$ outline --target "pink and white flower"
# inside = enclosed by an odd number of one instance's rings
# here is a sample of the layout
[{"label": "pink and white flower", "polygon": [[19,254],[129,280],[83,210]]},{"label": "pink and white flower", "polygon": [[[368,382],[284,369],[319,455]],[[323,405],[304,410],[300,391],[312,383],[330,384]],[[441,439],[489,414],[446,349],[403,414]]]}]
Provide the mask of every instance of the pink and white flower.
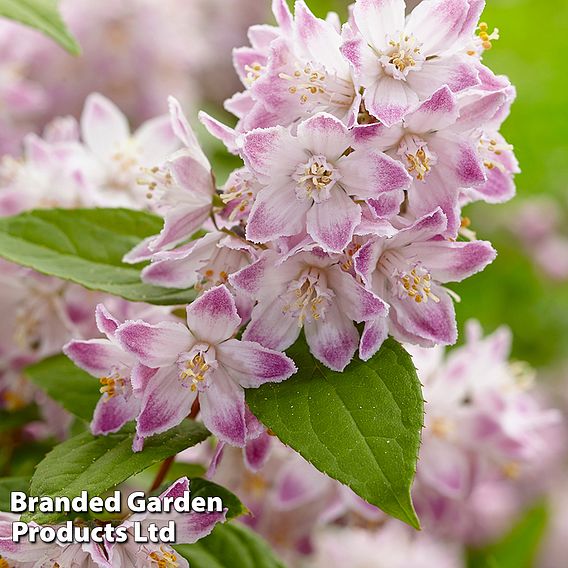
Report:
[{"label": "pink and white flower", "polygon": [[117,338],[124,349],[135,356],[141,364],[156,371],[144,389],[142,395],[141,411],[137,419],[137,433],[141,439],[166,430],[180,423],[189,413],[194,401],[199,396],[202,421],[221,441],[243,447],[246,441],[245,401],[243,388],[255,388],[267,382],[280,382],[290,377],[297,370],[293,362],[283,354],[250,341],[240,341],[233,339],[241,324],[234,298],[225,286],[221,285],[209,290],[187,307],[187,327],[180,323],[166,322],[153,326],[142,321],[128,321],[117,329]]},{"label": "pink and white flower", "polygon": [[[176,544],[191,544],[210,534],[217,523],[225,523],[227,508],[223,512],[187,513],[148,513],[131,515],[120,525],[128,530],[129,538],[125,543],[109,543],[105,545],[108,561],[102,565],[106,568],[129,568],[135,566],[150,566],[184,568],[189,568],[189,563],[168,544],[149,543],[145,544],[134,542],[133,523],[140,523],[143,535],[149,525],[154,524],[159,529],[167,526],[170,521],[176,524]],[[184,493],[190,490],[190,481],[186,478],[180,478],[160,495],[160,499],[183,497]]]},{"label": "pink and white flower", "polygon": [[385,193],[398,192],[408,186],[410,179],[402,167],[391,158],[358,143],[355,134],[336,118],[328,114],[321,113],[299,124],[296,135],[281,127],[255,130],[244,136],[243,153],[245,161],[263,186],[258,193],[249,217],[246,232],[247,239],[259,243],[265,243],[280,237],[297,235],[306,231],[327,252],[341,252],[351,240],[362,215],[358,201],[367,201],[371,205]]},{"label": "pink and white flower", "polygon": [[411,225],[401,229],[395,236],[383,238],[372,238],[358,250],[354,257],[355,269],[365,284],[390,305],[389,320],[381,319],[367,324],[362,339],[362,344],[374,350],[386,337],[388,331],[397,339],[426,346],[454,344],[457,338],[457,333],[454,309],[450,293],[441,285],[450,282],[458,282],[480,271],[493,261],[496,255],[490,244],[484,241],[458,242],[447,240],[441,237],[446,231],[447,221],[441,209],[419,219]]},{"label": "pink and white flower", "polygon": [[[99,380],[101,384],[101,392],[102,396],[95,410],[91,426],[91,430],[94,435],[105,435],[120,430],[122,426],[136,417],[140,408],[140,401],[131,383],[149,379],[152,373],[149,369],[145,369],[138,365],[134,356],[122,349],[115,336],[117,330],[120,324],[106,309],[103,305],[99,304],[96,309],[96,318],[98,330],[107,338],[103,339],[74,340],[66,344],[63,349],[64,353],[78,366]],[[136,372],[136,380],[132,381],[132,373]]]},{"label": "pink and white flower", "polygon": [[476,0],[423,0],[406,19],[404,0],[357,0],[353,9],[351,21],[344,30],[345,41],[342,49],[343,53],[353,66],[357,85],[364,88],[363,101],[367,110],[388,127],[397,123],[414,107],[445,84],[455,93],[479,84],[478,74],[471,58],[461,52],[472,39],[484,2]]},{"label": "pink and white flower", "polygon": [[[359,334],[353,322],[372,322],[386,317],[388,309],[382,299],[362,286],[355,278],[344,270],[341,257],[328,255],[317,249],[312,252],[301,252],[281,261],[273,250],[266,252],[256,262],[230,277],[229,281],[239,291],[258,301],[252,312],[251,320],[243,335],[243,339],[254,341],[272,349],[284,350],[294,343],[303,328],[308,344],[313,355],[333,370],[342,371],[351,360],[359,344]],[[367,359],[375,353],[369,351]]]},{"label": "pink and white flower", "polygon": [[101,198],[105,205],[112,203],[116,206],[140,207],[146,204],[144,191],[135,192],[136,182],[142,168],[148,168],[158,166],[179,147],[179,142],[166,115],[149,120],[137,129],[135,133],[131,134],[127,119],[114,103],[96,92],[87,98],[81,118],[81,134],[86,148],[94,158],[93,175],[102,194]]},{"label": "pink and white flower", "polygon": [[177,100],[169,97],[171,129],[184,148],[170,155],[159,167],[146,169],[146,177],[140,180],[148,189],[148,196],[152,201],[152,208],[164,218],[164,226],[160,234],[146,239],[125,256],[125,262],[134,263],[150,258],[156,252],[170,249],[187,240],[202,226],[211,213],[212,201],[216,191],[214,179],[210,164],[202,149]]}]

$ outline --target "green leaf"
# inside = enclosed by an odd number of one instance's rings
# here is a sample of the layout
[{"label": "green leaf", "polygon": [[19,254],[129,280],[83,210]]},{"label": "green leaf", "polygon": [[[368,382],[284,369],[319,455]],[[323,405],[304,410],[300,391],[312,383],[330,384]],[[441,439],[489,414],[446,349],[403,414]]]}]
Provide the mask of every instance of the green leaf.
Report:
[{"label": "green leaf", "polygon": [[10,512],[10,493],[17,491],[28,493],[29,489],[29,478],[23,477],[12,477],[0,479],[0,511],[5,512]]},{"label": "green leaf", "polygon": [[122,263],[123,256],[142,240],[159,232],[163,224],[160,218],[145,212],[122,209],[80,209],[72,210],[50,209],[26,212],[19,215],[0,219],[0,256],[11,261],[34,269],[40,272],[74,282],[90,289],[106,292],[129,300],[165,305],[187,304],[195,298],[194,291],[167,289],[142,283],[140,276],[140,265],[133,266]]},{"label": "green leaf", "polygon": [[238,523],[224,523],[216,526],[212,533],[208,536],[191,545],[181,545],[174,547],[181,555],[189,561],[192,568],[284,568],[283,564],[274,554],[267,543],[251,530]]},{"label": "green leaf", "polygon": [[239,500],[237,496],[227,489],[217,484],[202,478],[192,478],[190,486],[192,499],[199,496],[206,498],[209,497],[220,497],[224,505],[228,510],[227,515],[227,519],[231,519],[248,513],[249,511],[243,503]]},{"label": "green leaf", "polygon": [[97,381],[87,373],[76,366],[65,355],[56,355],[26,368],[24,372],[27,378],[44,391],[49,397],[58,402],[67,410],[76,416],[88,422],[92,419],[94,409],[100,397]]},{"label": "green leaf", "polygon": [[423,421],[423,400],[420,385],[411,358],[399,344],[390,338],[370,362],[355,361],[342,373],[330,371],[312,357],[304,340],[298,342],[287,352],[294,360],[299,370],[292,378],[279,384],[269,383],[259,388],[246,390],[246,399],[253,413],[285,443],[294,449],[321,471],[347,485],[361,497],[391,515],[418,528],[419,523],[411,501],[410,490],[414,477]]},{"label": "green leaf", "polygon": [[513,529],[499,542],[480,550],[470,550],[468,556],[468,568],[532,568],[535,564],[540,545],[548,523],[548,510],[545,504],[540,504],[528,511]]},{"label": "green leaf", "polygon": [[57,42],[65,49],[73,55],[79,55],[81,52],[80,46],[75,39],[70,33],[60,16],[57,5],[57,0],[0,0],[0,15],[19,22],[38,30],[49,36]]},{"label": "green leaf", "polygon": [[[72,498],[80,495],[86,489],[91,497],[101,495],[141,471],[206,439],[210,434],[201,423],[187,420],[172,430],[146,439],[143,452],[133,453],[131,449],[134,433],[134,425],[128,425],[121,432],[105,436],[95,437],[88,433],[81,434],[55,447],[37,467],[30,486],[30,496],[65,496]],[[62,517],[57,513],[50,514],[36,513],[32,515],[26,515],[28,521],[33,520],[41,524],[55,523]]]}]

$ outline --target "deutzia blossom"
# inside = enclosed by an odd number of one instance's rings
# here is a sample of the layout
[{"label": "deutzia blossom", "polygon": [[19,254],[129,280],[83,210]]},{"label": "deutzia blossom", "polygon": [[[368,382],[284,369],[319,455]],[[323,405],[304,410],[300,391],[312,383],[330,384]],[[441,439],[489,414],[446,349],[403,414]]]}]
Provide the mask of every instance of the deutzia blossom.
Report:
[{"label": "deutzia blossom", "polygon": [[166,322],[153,326],[142,321],[129,321],[117,328],[117,338],[126,351],[133,354],[141,364],[157,371],[145,387],[142,396],[141,411],[137,419],[137,434],[142,439],[178,425],[188,414],[198,395],[203,423],[222,441],[243,447],[246,439],[245,405],[243,388],[255,388],[266,382],[278,382],[288,378],[297,370],[292,361],[285,355],[250,341],[239,341],[233,338],[242,323],[233,298],[226,286],[222,285],[209,290],[187,307],[187,327],[180,323]]},{"label": "deutzia blossom", "polygon": [[357,0],[353,9],[352,20],[346,28],[343,52],[353,66],[358,85],[364,88],[363,100],[367,110],[387,126],[397,123],[418,103],[427,99],[432,93],[445,84],[455,93],[478,84],[477,73],[471,61],[460,52],[472,38],[483,3],[476,0],[424,0],[405,18],[405,0]]},{"label": "deutzia blossom", "polygon": [[[91,94],[86,101],[81,120],[81,131],[86,149],[90,152],[96,161],[94,176],[102,176],[97,182],[103,194],[101,198],[105,204],[113,204],[117,206],[130,206],[137,195],[131,195],[131,190],[140,174],[140,168],[158,166],[178,147],[179,142],[174,133],[168,116],[157,117],[145,123],[132,135],[126,118],[122,113],[111,101],[99,94]],[[144,193],[140,191],[138,203],[144,200]]]},{"label": "deutzia blossom", "polygon": [[349,127],[356,123],[361,98],[354,85],[349,63],[341,53],[342,38],[338,29],[328,21],[316,18],[302,0],[296,1],[294,18],[290,13],[284,0],[274,0],[273,9],[279,26],[274,32],[273,41],[261,48],[255,34],[251,38],[258,48],[241,48],[234,51],[235,66],[247,88],[247,92],[238,95],[226,103],[226,107],[242,117],[238,130],[246,130],[278,124],[287,126],[318,112],[327,112],[342,120]]},{"label": "deutzia blossom", "polygon": [[354,254],[355,269],[365,283],[390,305],[389,320],[381,319],[367,324],[363,337],[363,344],[381,343],[387,334],[387,330],[400,340],[427,346],[438,344],[453,344],[457,337],[454,308],[449,291],[441,285],[448,282],[457,282],[481,270],[495,259],[496,254],[490,244],[482,241],[468,242],[455,242],[441,238],[447,228],[447,221],[440,209],[419,219],[409,227],[403,228],[393,237],[372,238]]},{"label": "deutzia blossom", "polygon": [[[98,379],[102,385],[100,389],[102,396],[95,410],[91,426],[91,430],[94,435],[106,434],[118,431],[125,424],[136,417],[140,406],[139,400],[135,395],[131,380],[132,371],[136,366],[136,359],[121,348],[115,337],[116,330],[120,324],[106,309],[103,305],[98,305],[96,309],[96,320],[99,331],[107,337],[105,339],[79,340],[72,341],[64,346],[63,352],[80,367]],[[147,379],[152,375],[138,365],[137,374],[140,381],[143,376]]]},{"label": "deutzia blossom", "polygon": [[250,241],[265,243],[279,237],[299,234],[306,229],[312,238],[326,251],[341,252],[351,240],[355,229],[361,220],[361,207],[356,201],[371,201],[380,198],[382,194],[399,190],[409,186],[409,177],[401,166],[384,154],[366,148],[357,143],[356,136],[334,117],[321,113],[299,124],[296,137],[281,127],[251,131],[244,137],[243,148],[245,162],[257,175],[263,187],[258,193],[247,224],[246,236]]},{"label": "deutzia blossom", "polygon": [[[484,529],[486,507],[477,508],[476,500],[486,502],[488,494],[495,494],[494,499],[506,500],[508,491],[514,492],[510,499],[515,505],[507,505],[510,517],[522,502],[520,494],[514,495],[516,482],[547,467],[552,458],[561,418],[557,410],[545,408],[537,399],[532,386],[533,373],[527,365],[508,361],[511,345],[511,334],[503,327],[484,339],[478,322],[470,322],[467,327],[466,344],[444,356],[440,349],[429,350],[410,346],[427,401],[425,427],[413,497],[424,524],[431,530],[468,540],[477,539],[479,532],[489,539],[496,536]],[[506,528],[506,518],[500,525]]]},{"label": "deutzia blossom", "polygon": [[[155,567],[162,567],[189,568],[189,563],[168,544],[150,543],[135,543],[132,527],[135,522],[140,524],[141,531],[144,535],[149,525],[154,524],[159,529],[167,526],[170,521],[176,524],[176,544],[191,544],[210,534],[216,524],[225,522],[227,508],[223,512],[187,513],[145,513],[132,515],[125,520],[121,526],[127,529],[129,537],[125,543],[106,543],[106,550],[108,557],[108,561],[100,566],[107,568]],[[160,495],[160,499],[183,497],[184,492],[191,490],[188,478],[181,478],[175,482]]]},{"label": "deutzia blossom", "polygon": [[[286,349],[294,343],[303,328],[312,354],[330,368],[339,371],[343,370],[351,360],[359,344],[359,334],[353,322],[373,322],[378,319],[384,319],[388,310],[387,305],[378,296],[366,289],[353,277],[344,271],[340,257],[326,254],[318,249],[311,252],[301,252],[282,261],[272,252],[267,252],[254,263],[230,277],[230,281],[236,289],[258,301],[252,312],[251,321],[243,334],[244,339],[258,342],[272,349]],[[276,320],[280,325],[274,326]]]}]

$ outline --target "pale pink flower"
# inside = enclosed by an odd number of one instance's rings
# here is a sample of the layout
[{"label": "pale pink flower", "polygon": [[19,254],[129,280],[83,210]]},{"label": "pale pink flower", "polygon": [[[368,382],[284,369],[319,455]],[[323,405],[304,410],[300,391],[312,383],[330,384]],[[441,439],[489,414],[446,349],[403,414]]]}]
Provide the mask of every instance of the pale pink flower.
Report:
[{"label": "pale pink flower", "polygon": [[386,193],[397,192],[397,196],[402,200],[402,189],[408,187],[410,179],[403,167],[391,158],[357,142],[356,134],[348,129],[336,118],[328,114],[321,113],[299,124],[296,135],[281,127],[254,130],[245,136],[243,142],[244,160],[263,186],[258,193],[249,217],[246,232],[247,239],[264,244],[279,237],[296,235],[306,231],[326,251],[341,252],[351,240],[362,215],[358,201],[367,201],[371,206]]},{"label": "pale pink flower", "polygon": [[456,343],[457,335],[455,313],[450,292],[442,285],[448,282],[458,282],[480,271],[495,259],[496,253],[487,241],[455,242],[440,237],[446,232],[447,220],[441,210],[437,209],[390,237],[373,237],[354,254],[355,271],[362,277],[364,283],[390,306],[389,318],[367,323],[362,338],[362,349],[376,349],[376,345],[380,345],[389,331],[396,339],[427,346]]},{"label": "pale pink flower", "polygon": [[160,166],[146,170],[146,176],[139,181],[148,187],[148,196],[152,201],[152,208],[164,218],[164,226],[160,234],[146,239],[125,256],[125,262],[134,263],[151,258],[154,253],[163,250],[168,250],[189,239],[203,224],[211,213],[213,197],[216,191],[214,179],[211,166],[177,100],[169,97],[171,128],[176,137],[182,144],[182,149],[168,156]]},{"label": "pale pink flower", "polygon": [[[378,296],[366,289],[351,275],[343,269],[341,257],[328,255],[317,249],[312,252],[299,252],[282,261],[274,251],[265,252],[256,262],[230,277],[229,281],[235,288],[258,302],[252,311],[251,320],[243,335],[244,339],[254,341],[273,349],[286,349],[294,343],[303,328],[312,354],[331,369],[342,371],[351,360],[359,344],[359,334],[353,322],[373,322],[386,316],[388,307]],[[366,359],[376,352],[370,349],[360,355]]]},{"label": "pale pink flower", "polygon": [[290,377],[296,370],[292,361],[283,354],[250,341],[239,341],[233,338],[241,324],[234,299],[226,287],[222,285],[209,290],[187,307],[187,327],[180,323],[166,322],[153,326],[142,321],[128,321],[117,329],[117,337],[124,349],[134,355],[141,364],[157,371],[144,388],[140,413],[137,419],[137,434],[141,439],[169,429],[180,423],[189,413],[195,399],[199,395],[201,417],[205,425],[222,441],[242,447],[246,441],[245,405],[243,388],[255,388],[266,382],[279,382]]},{"label": "pale pink flower", "polygon": [[149,120],[131,134],[126,116],[107,98],[95,93],[87,98],[81,118],[81,134],[85,147],[94,158],[92,175],[93,181],[97,186],[100,201],[102,205],[126,206],[138,208],[146,204],[145,192],[136,184],[141,174],[141,169],[160,166],[164,160],[179,147],[179,140],[175,135],[169,117],[166,115]]},{"label": "pale pink flower", "polygon": [[315,553],[313,558],[308,564],[308,568],[342,568],[348,566],[352,568],[440,568],[465,568],[462,550],[458,544],[436,539],[427,533],[420,533],[411,529],[396,521],[391,520],[379,528],[369,529],[350,527],[345,528],[333,527],[325,528],[315,537]]},{"label": "pale pink flower", "polygon": [[364,88],[363,100],[367,111],[387,126],[397,123],[414,107],[445,84],[455,93],[479,84],[479,78],[472,59],[461,53],[473,36],[484,2],[476,0],[424,0],[405,18],[405,0],[357,0],[354,6],[351,21],[344,30],[345,42],[342,49],[343,53],[353,66],[357,85]]}]

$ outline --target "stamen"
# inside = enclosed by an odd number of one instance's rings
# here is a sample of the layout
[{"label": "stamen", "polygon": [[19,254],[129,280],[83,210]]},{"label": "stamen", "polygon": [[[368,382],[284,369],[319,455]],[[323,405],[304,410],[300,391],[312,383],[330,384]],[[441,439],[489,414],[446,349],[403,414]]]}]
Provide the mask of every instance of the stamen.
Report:
[{"label": "stamen", "polygon": [[320,106],[323,110],[331,106],[350,107],[355,97],[353,82],[341,78],[334,74],[329,74],[323,66],[309,62],[301,67],[296,63],[296,71],[291,75],[287,73],[280,73],[279,78],[290,82],[290,86],[287,91],[293,95],[298,95],[300,100],[300,104],[304,105],[310,102]]},{"label": "stamen", "polygon": [[179,568],[180,565],[177,560],[177,557],[174,553],[167,550],[163,547],[160,547],[160,551],[155,551],[149,554],[149,558],[157,565],[157,568]]},{"label": "stamen", "polygon": [[397,153],[406,159],[407,163],[407,171],[413,175],[418,181],[423,181],[431,170],[433,165],[437,164],[437,157],[429,151],[426,141],[415,135],[410,134],[405,136],[400,143]]},{"label": "stamen", "polygon": [[283,314],[289,314],[298,319],[298,327],[302,327],[306,321],[309,322],[317,321],[323,318],[329,304],[334,295],[333,291],[328,290],[324,278],[316,268],[310,267],[301,275],[299,279],[291,283],[285,295],[286,303],[283,309]]},{"label": "stamen", "polygon": [[190,388],[194,393],[197,389],[199,384],[205,380],[207,372],[211,367],[205,362],[205,359],[201,352],[196,355],[191,360],[186,362],[186,369],[181,372],[180,377],[183,380],[190,378],[191,380]]},{"label": "stamen", "polygon": [[324,156],[313,156],[307,163],[299,166],[293,177],[298,184],[298,190],[295,192],[300,200],[308,198],[312,199],[316,202],[326,201],[330,195],[329,191],[340,177],[340,176],[333,166],[329,164]]},{"label": "stamen", "polygon": [[113,376],[100,378],[100,384],[102,385],[99,391],[102,395],[106,394],[108,396],[103,399],[105,402],[112,398],[118,394],[122,394],[124,392],[126,385],[126,380],[118,375],[116,372]]},{"label": "stamen", "polygon": [[400,277],[400,281],[405,293],[417,303],[427,303],[429,299],[437,303],[441,300],[431,291],[432,281],[431,276],[427,271],[420,267],[416,267],[411,270],[410,274],[404,274]]},{"label": "stamen", "polygon": [[245,82],[249,87],[256,81],[260,78],[266,69],[266,67],[257,62],[256,62],[251,65],[245,65],[245,70],[247,73],[245,80]]}]

